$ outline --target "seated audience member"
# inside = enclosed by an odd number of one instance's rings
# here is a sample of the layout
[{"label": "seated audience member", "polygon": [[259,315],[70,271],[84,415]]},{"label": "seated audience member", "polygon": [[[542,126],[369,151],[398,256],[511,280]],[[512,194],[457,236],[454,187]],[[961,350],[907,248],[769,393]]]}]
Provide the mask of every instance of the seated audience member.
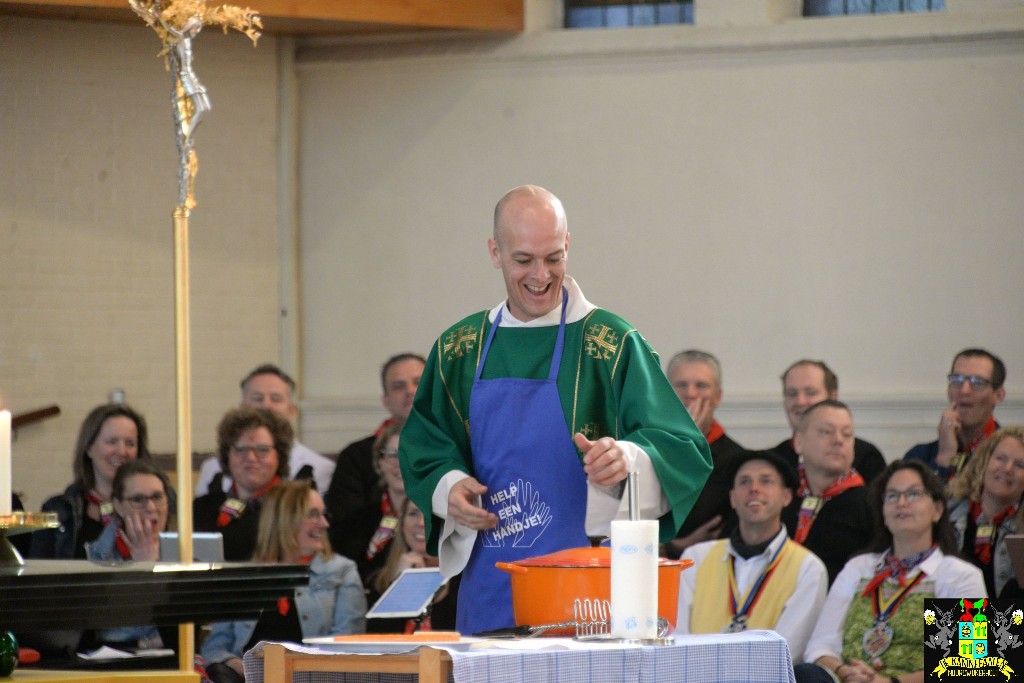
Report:
[{"label": "seated audience member", "polygon": [[[270,410],[292,424],[297,416],[298,408],[295,402],[296,383],[289,375],[274,364],[264,364],[254,369],[241,381],[242,405]],[[288,470],[292,479],[313,479],[319,491],[326,491],[335,467],[334,462],[294,439],[288,455]],[[206,494],[215,475],[222,472],[220,457],[212,456],[203,462],[195,492],[196,497]],[[232,477],[228,475],[221,478],[222,487],[226,490],[230,487]]]},{"label": "seated audience member", "polygon": [[783,519],[792,537],[818,556],[828,569],[830,585],[846,562],[854,553],[863,550],[872,537],[873,527],[864,480],[852,466],[854,435],[852,416],[848,407],[840,401],[829,399],[810,406],[802,412],[794,440],[795,449],[802,459],[799,469],[800,485],[793,500],[783,512]]},{"label": "seated audience member", "polygon": [[905,454],[904,459],[923,461],[945,481],[949,481],[963,469],[981,443],[999,427],[994,417],[994,410],[1005,398],[1004,384],[1006,375],[1005,365],[999,358],[984,349],[968,348],[955,355],[950,373],[947,377],[947,398],[949,405],[943,412],[938,425],[938,437],[936,441],[916,445]]},{"label": "seated audience member", "polygon": [[[795,468],[798,463],[798,456],[794,446],[795,436],[802,414],[809,406],[827,399],[839,400],[838,377],[823,361],[802,359],[793,364],[782,374],[784,408],[794,436],[777,444],[773,449]],[[861,475],[867,485],[885,468],[886,462],[880,450],[870,442],[855,437],[853,448],[854,454],[853,468]]]},{"label": "seated audience member", "polygon": [[681,573],[677,633],[714,633],[764,629],[776,631],[787,640],[794,662],[802,661],[803,651],[825,599],[828,586],[828,574],[822,562],[810,551],[789,539],[781,519],[781,511],[791,500],[798,481],[796,473],[774,451],[746,451],[733,458],[728,474],[733,482],[729,495],[730,505],[737,513],[739,524],[730,539],[704,542],[688,547],[682,558],[693,560],[697,568]]},{"label": "seated audience member", "polygon": [[201,653],[207,663],[206,671],[214,683],[241,683],[244,679],[242,655],[262,640],[301,643],[303,638],[364,632],[366,607],[365,595],[355,565],[351,560],[332,553],[326,531],[329,525],[322,498],[308,480],[283,482],[268,493],[259,516],[258,544],[252,559],[258,561],[310,565],[309,587],[296,589],[294,598],[281,598],[276,609],[265,610],[257,620],[215,623],[202,644]]},{"label": "seated audience member", "polygon": [[709,353],[697,350],[686,350],[675,355],[669,362],[666,372],[667,377],[697,426],[708,441],[713,462],[713,470],[690,514],[679,530],[675,539],[666,544],[665,551],[671,557],[675,557],[692,544],[720,537],[724,522],[730,513],[729,492],[732,486],[727,473],[730,461],[744,449],[729,437],[713,415],[722,398],[721,367],[717,358]]},{"label": "seated audience member", "polygon": [[807,663],[796,666],[797,682],[874,681],[878,683],[923,681],[924,624],[922,616],[927,598],[987,597],[981,571],[956,556],[956,538],[946,512],[943,482],[920,461],[898,461],[891,463],[875,481],[868,501],[878,523],[869,553],[852,557],[834,582],[805,651]]},{"label": "seated audience member", "polygon": [[[402,504],[400,521],[388,549],[386,562],[367,582],[369,595],[368,602],[371,606],[406,569],[438,566],[437,558],[428,554],[426,548],[425,526],[423,512],[407,497]],[[450,582],[435,595],[433,604],[422,618],[409,619],[397,618],[367,618],[367,633],[412,633],[416,631],[443,630],[455,630],[457,587]]]},{"label": "seated audience member", "polygon": [[[104,562],[156,561],[160,559],[160,532],[170,529],[172,490],[167,475],[152,462],[135,460],[128,462],[118,468],[114,478],[111,498],[114,509],[111,523],[107,525],[100,537],[85,547],[88,560]],[[111,646],[144,649],[165,647],[160,632],[154,625],[101,630],[98,634],[95,646],[106,644]],[[82,649],[93,649],[91,644]]]},{"label": "seated audience member", "polygon": [[988,437],[958,476],[948,486],[950,497],[950,518],[958,537],[958,549],[962,556],[983,571],[988,595],[994,597],[1017,597],[1018,586],[1005,540],[1007,534],[1022,533],[1020,508],[1024,491],[1024,426],[1011,426],[997,431]]},{"label": "seated audience member", "polygon": [[375,499],[357,510],[351,510],[348,515],[348,522],[342,534],[335,534],[342,544],[338,551],[356,561],[364,581],[383,566],[387,558],[388,547],[399,524],[401,507],[406,498],[404,485],[397,455],[401,425],[396,422],[386,427],[375,441],[373,465],[378,477]]},{"label": "seated audience member", "polygon": [[147,444],[147,430],[144,418],[125,404],[109,404],[96,407],[85,418],[80,428],[75,448],[73,466],[74,480],[63,493],[50,498],[42,505],[42,513],[57,513],[59,527],[33,532],[28,556],[38,559],[86,559],[85,545],[98,538],[113,515],[114,509],[111,497],[115,472],[124,463],[138,459],[150,460]]},{"label": "seated audience member", "polygon": [[170,503],[173,496],[168,476],[151,461],[128,461],[118,468],[113,481],[112,495],[113,513],[111,521],[96,540],[86,545],[87,559],[98,561],[158,561],[160,548],[159,533],[170,529]]},{"label": "seated audience member", "polygon": [[[103,563],[159,560],[159,532],[169,528],[169,516],[174,494],[166,474],[149,460],[130,460],[118,467],[113,477],[110,498],[113,508],[109,521],[98,538],[85,544],[86,559]],[[19,634],[19,640],[43,652],[43,667],[76,668],[84,663],[74,653],[91,651],[103,645],[124,649],[177,648],[177,629],[141,625],[137,626],[82,631],[56,630]],[[172,666],[173,662],[158,656],[141,661],[142,668],[156,668]],[[89,667],[108,668],[106,664],[92,662]]]},{"label": "seated audience member", "polygon": [[[379,507],[381,503],[380,473],[377,467],[377,454],[374,444],[386,429],[395,424],[398,432],[407,418],[425,365],[424,357],[411,353],[402,353],[390,357],[384,364],[381,371],[381,381],[383,389],[382,404],[390,415],[373,434],[348,445],[338,455],[336,468],[324,500],[334,520],[330,531],[332,545],[339,552],[358,561],[363,557],[369,537],[373,535],[372,528],[365,539],[352,537],[349,531],[352,527],[364,527],[366,510]],[[374,529],[377,520],[373,519]]]},{"label": "seated audience member", "polygon": [[243,407],[230,410],[222,419],[218,427],[218,451],[222,469],[231,475],[232,483],[226,492],[220,484],[221,472],[216,475],[208,493],[193,500],[193,525],[195,531],[222,532],[225,559],[229,561],[244,561],[250,559],[256,544],[260,507],[263,497],[288,475],[288,461],[280,455],[289,452],[292,444],[292,429],[289,423],[274,412],[262,408]]}]

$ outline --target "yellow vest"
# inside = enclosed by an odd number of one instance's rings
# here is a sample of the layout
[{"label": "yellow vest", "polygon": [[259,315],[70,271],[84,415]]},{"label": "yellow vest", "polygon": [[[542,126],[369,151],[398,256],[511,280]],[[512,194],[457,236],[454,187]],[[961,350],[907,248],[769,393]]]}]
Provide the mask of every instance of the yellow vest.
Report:
[{"label": "yellow vest", "polygon": [[[729,593],[729,573],[725,558],[728,540],[721,540],[715,544],[698,567],[689,624],[691,633],[720,633],[731,621]],[[753,630],[774,629],[787,601],[795,591],[800,567],[809,550],[787,538],[785,548],[774,571],[767,581],[754,607],[747,616],[746,627]],[[745,596],[737,596],[737,602]]]}]

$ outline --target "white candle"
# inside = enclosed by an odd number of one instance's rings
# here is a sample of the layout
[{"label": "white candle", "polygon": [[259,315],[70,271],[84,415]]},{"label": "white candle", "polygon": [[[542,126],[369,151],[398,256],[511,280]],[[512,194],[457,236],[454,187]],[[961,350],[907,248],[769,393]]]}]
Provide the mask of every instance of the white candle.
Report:
[{"label": "white candle", "polygon": [[12,510],[11,425],[11,413],[3,409],[0,413],[0,516],[11,514]]}]

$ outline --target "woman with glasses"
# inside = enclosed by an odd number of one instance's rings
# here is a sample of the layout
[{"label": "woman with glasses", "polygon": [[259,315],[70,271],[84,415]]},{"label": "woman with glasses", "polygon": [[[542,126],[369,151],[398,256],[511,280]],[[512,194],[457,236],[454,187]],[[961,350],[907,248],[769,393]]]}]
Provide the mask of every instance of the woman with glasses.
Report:
[{"label": "woman with glasses", "polygon": [[206,670],[213,683],[241,683],[244,679],[242,660],[243,653],[262,640],[281,642],[301,642],[303,638],[365,632],[366,603],[363,588],[354,561],[332,553],[326,532],[329,526],[322,498],[307,480],[282,482],[268,493],[263,503],[259,518],[257,547],[253,556],[253,561],[308,564],[310,568],[309,588],[296,589],[294,598],[280,598],[276,609],[265,610],[257,621],[217,622],[202,644],[201,652],[207,663]]},{"label": "woman with glasses", "polygon": [[377,488],[367,497],[371,502],[355,510],[333,531],[332,536],[338,547],[339,552],[355,560],[365,584],[369,582],[369,578],[383,566],[387,556],[387,550],[399,522],[399,512],[406,497],[404,485],[398,459],[400,424],[391,424],[382,430],[375,440],[373,448],[373,466],[379,477]]},{"label": "woman with glasses", "polygon": [[963,470],[949,485],[950,499],[950,518],[958,537],[958,551],[982,571],[989,595],[996,597],[1015,597],[1019,591],[1005,539],[1007,535],[1024,532],[1021,515],[1021,503],[1024,496],[1024,426],[1011,426],[994,432],[982,445]]},{"label": "woman with glasses", "polygon": [[86,555],[86,544],[99,538],[114,514],[112,494],[115,471],[125,463],[137,460],[150,460],[147,444],[147,430],[145,421],[141,414],[124,404],[109,404],[96,407],[86,416],[80,427],[74,453],[73,468],[74,480],[62,494],[51,497],[42,506],[42,512],[54,512],[58,515],[59,527],[33,533],[29,553],[29,557],[40,559],[84,559]]},{"label": "woman with glasses", "polygon": [[[172,491],[167,475],[152,462],[135,460],[118,467],[113,480],[111,497],[113,508],[112,519],[98,539],[86,545],[87,559],[100,562],[159,561],[159,533],[171,529],[171,515]],[[117,648],[146,649],[164,647],[165,640],[154,625],[100,630],[93,643],[89,633],[79,646],[80,650],[89,650],[104,644]],[[166,631],[168,645],[175,645],[176,635]]]},{"label": "woman with glasses", "polygon": [[87,559],[98,561],[159,561],[159,533],[170,529],[172,490],[167,475],[152,462],[135,460],[119,467],[113,480],[112,493],[113,518],[99,538],[85,546]]},{"label": "woman with glasses", "polygon": [[943,483],[922,461],[899,460],[888,465],[873,483],[869,499],[876,522],[875,536],[867,553],[849,559],[830,589],[825,604],[805,651],[806,664],[796,666],[797,682],[866,682],[923,681],[924,604],[925,598],[987,598],[981,570],[956,557],[955,534],[947,516]]},{"label": "woman with glasses", "polygon": [[193,501],[193,523],[195,531],[220,532],[223,536],[225,559],[229,561],[243,561],[251,559],[256,544],[260,507],[265,496],[288,475],[288,454],[292,446],[293,430],[285,419],[266,409],[244,406],[230,411],[223,417],[218,427],[218,454],[222,471],[230,474],[233,482],[227,491],[223,489],[222,474],[218,473],[210,484],[209,493]]},{"label": "woman with glasses", "polygon": [[[407,497],[401,508],[400,521],[388,548],[386,562],[367,582],[369,591],[368,603],[373,604],[406,569],[438,566],[438,558],[427,553],[424,517],[422,511]],[[455,630],[457,586],[452,584],[460,577],[456,577],[439,591],[426,615],[416,619],[391,618],[376,618],[367,620],[367,631],[379,633],[410,633],[429,630]]]}]

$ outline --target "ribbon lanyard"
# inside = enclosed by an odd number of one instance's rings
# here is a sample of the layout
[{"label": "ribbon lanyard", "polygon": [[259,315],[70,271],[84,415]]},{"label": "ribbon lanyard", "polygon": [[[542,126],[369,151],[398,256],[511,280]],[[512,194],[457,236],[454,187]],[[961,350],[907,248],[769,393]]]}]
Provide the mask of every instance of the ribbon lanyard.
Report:
[{"label": "ribbon lanyard", "polygon": [[88,502],[96,505],[99,509],[102,524],[106,526],[110,521],[114,511],[112,502],[101,497],[94,488],[84,494]]},{"label": "ribbon lanyard", "polygon": [[890,573],[886,570],[872,581],[865,592],[872,591],[872,608],[876,621],[888,621],[891,615],[895,611],[910,592],[925,576],[925,572],[919,570],[914,578],[904,587],[896,593],[886,602],[882,596],[882,587],[885,579]]},{"label": "ribbon lanyard", "polygon": [[1007,518],[1016,515],[1018,505],[1013,505],[1003,510],[990,521],[987,520],[979,504],[972,501],[970,505],[970,511],[976,526],[974,546],[974,553],[983,564],[990,565],[992,557],[991,551],[1002,524]]},{"label": "ribbon lanyard", "polygon": [[825,501],[822,497],[808,495],[802,502],[798,515],[798,527],[793,539],[798,543],[803,544],[807,537],[813,524]]},{"label": "ribbon lanyard", "polygon": [[737,602],[736,597],[739,593],[735,575],[735,556],[730,555],[729,570],[729,598],[730,612],[734,623],[745,621],[748,614],[757,600],[771,574],[780,562],[783,551],[791,541],[787,538],[776,551],[766,568],[752,585],[743,599],[742,605],[737,611]]}]

